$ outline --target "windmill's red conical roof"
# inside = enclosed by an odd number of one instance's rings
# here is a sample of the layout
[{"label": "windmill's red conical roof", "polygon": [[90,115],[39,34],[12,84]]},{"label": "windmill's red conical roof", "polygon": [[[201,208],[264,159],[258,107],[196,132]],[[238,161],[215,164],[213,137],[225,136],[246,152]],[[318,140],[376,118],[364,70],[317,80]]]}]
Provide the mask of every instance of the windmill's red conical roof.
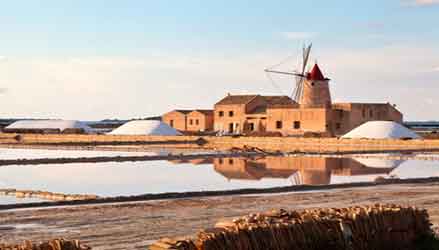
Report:
[{"label": "windmill's red conical roof", "polygon": [[310,80],[325,80],[325,78],[322,73],[318,65],[316,64],[315,64],[312,69],[310,73],[308,73],[307,78]]}]

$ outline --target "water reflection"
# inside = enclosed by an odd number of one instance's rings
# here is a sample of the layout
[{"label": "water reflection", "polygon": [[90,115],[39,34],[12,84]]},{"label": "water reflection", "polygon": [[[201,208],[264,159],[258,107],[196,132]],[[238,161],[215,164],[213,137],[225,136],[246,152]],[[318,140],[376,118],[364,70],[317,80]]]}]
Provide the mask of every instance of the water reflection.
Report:
[{"label": "water reflection", "polygon": [[[0,167],[0,189],[39,190],[65,194],[93,194],[103,197],[137,195],[149,193],[180,192],[222,190],[249,188],[265,188],[292,185],[325,185],[329,184],[374,181],[379,177],[418,178],[439,176],[439,167],[437,161],[406,160],[408,161],[387,159],[382,156],[378,158],[338,158],[311,156],[303,156],[244,158],[245,157],[229,158],[209,158],[201,157],[189,160],[127,162],[85,163],[54,164],[42,165],[30,165],[26,166],[14,165]],[[5,199],[0,195],[0,203],[17,202]]]},{"label": "water reflection", "polygon": [[[380,175],[387,175],[400,165],[403,161],[399,160],[373,159],[374,164],[369,167],[356,159],[346,158],[327,158],[311,156],[301,156],[299,157],[268,157],[257,159],[235,158],[221,158],[213,160],[214,170],[230,180],[236,179],[245,180],[260,180],[264,178],[277,178],[290,179],[292,185],[322,185],[331,184],[331,176]],[[365,161],[370,159],[361,159]]]}]

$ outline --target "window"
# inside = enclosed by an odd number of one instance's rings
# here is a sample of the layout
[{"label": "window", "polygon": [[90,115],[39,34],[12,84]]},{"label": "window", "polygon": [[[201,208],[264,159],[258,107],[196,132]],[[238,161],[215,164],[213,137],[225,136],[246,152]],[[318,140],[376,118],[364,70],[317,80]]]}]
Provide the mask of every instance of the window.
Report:
[{"label": "window", "polygon": [[219,160],[219,164],[223,164],[223,159],[221,157]]},{"label": "window", "polygon": [[250,123],[248,124],[248,128],[250,131],[254,131],[255,128],[254,123]]},{"label": "window", "polygon": [[367,117],[366,116],[366,110],[364,109],[363,108],[362,113],[363,118]]},{"label": "window", "polygon": [[311,86],[314,86],[316,84],[313,82],[311,82]]},{"label": "window", "polygon": [[372,117],[373,117],[373,110],[369,110],[369,116]]},{"label": "window", "polygon": [[196,126],[197,125],[199,125],[199,120],[197,118],[195,121]]},{"label": "window", "polygon": [[276,121],[276,129],[282,129],[282,121]]},{"label": "window", "polygon": [[232,165],[233,165],[234,162],[233,159],[229,159],[229,164]]},{"label": "window", "polygon": [[234,116],[234,112],[233,111],[229,111],[229,117],[233,117]]},{"label": "window", "polygon": [[170,120],[170,126],[173,127],[174,127],[174,120]]},{"label": "window", "polygon": [[224,116],[224,111],[219,111],[219,116],[222,117]]},{"label": "window", "polygon": [[300,125],[300,121],[294,121],[293,127],[295,128],[293,129],[300,129],[301,123]]},{"label": "window", "polygon": [[191,125],[193,125],[193,120],[191,118],[189,121],[190,126]]},{"label": "window", "polygon": [[341,128],[341,124],[340,123],[336,123],[336,129],[340,129]]}]

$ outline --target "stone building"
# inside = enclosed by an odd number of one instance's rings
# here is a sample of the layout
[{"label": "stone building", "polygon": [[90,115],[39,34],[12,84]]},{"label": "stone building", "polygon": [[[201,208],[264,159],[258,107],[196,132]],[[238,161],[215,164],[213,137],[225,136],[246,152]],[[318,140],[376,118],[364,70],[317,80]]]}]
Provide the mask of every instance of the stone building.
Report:
[{"label": "stone building", "polygon": [[250,95],[228,95],[217,103],[214,105],[214,130],[226,133],[246,133],[256,131],[267,131],[267,109],[268,107],[280,105],[281,106],[293,106],[297,104],[290,98],[286,96],[272,96]]},{"label": "stone building", "polygon": [[387,103],[332,103],[329,86],[329,79],[324,77],[319,67],[316,63],[312,69],[305,77],[303,87],[303,92],[298,103],[286,96],[235,95],[229,95],[217,103],[214,108],[214,129],[219,132],[228,133],[275,132],[280,133],[285,136],[304,135],[307,133],[317,134],[321,136],[339,136],[346,133],[365,122],[375,120],[393,121],[402,123],[402,115],[394,106]]},{"label": "stone building", "polygon": [[[206,113],[191,111],[173,111],[164,115],[162,120],[180,131],[205,131],[212,130],[221,134],[250,134],[255,133],[280,134],[284,136],[301,136],[309,134],[317,136],[339,136],[346,133],[365,122],[374,120],[402,122],[403,118],[401,113],[392,105],[388,103],[332,103],[329,85],[330,79],[325,77],[316,63],[310,72],[301,75],[303,79],[301,93],[297,102],[287,96],[239,95],[228,95],[214,105],[214,110]],[[206,122],[199,117],[203,116],[207,119],[214,119]],[[195,125],[197,118],[199,123]]]},{"label": "stone building", "polygon": [[162,116],[162,121],[166,123],[170,126],[180,131],[187,131],[187,114],[188,114],[193,111],[191,110],[174,110],[167,113]]},{"label": "stone building", "polygon": [[199,132],[212,131],[214,127],[214,123],[213,110],[193,110],[193,111],[187,114],[187,131]]},{"label": "stone building", "polygon": [[180,131],[201,132],[209,131],[213,131],[213,120],[214,122],[213,114],[213,110],[203,110],[200,109],[196,110],[174,110],[167,113],[162,116],[162,121],[166,123],[172,127]]}]

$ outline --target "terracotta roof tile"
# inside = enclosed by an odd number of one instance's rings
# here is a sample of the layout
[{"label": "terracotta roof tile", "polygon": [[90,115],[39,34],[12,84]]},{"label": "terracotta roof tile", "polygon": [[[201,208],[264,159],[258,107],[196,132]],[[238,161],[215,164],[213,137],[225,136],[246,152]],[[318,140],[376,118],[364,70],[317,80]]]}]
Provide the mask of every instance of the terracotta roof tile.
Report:
[{"label": "terracotta roof tile", "polygon": [[242,104],[246,104],[258,96],[256,95],[228,95],[217,103],[215,104],[218,105],[231,105]]},{"label": "terracotta roof tile", "polygon": [[173,110],[175,111],[183,114],[187,114],[193,111],[194,110]]},{"label": "terracotta roof tile", "polygon": [[197,110],[193,110],[199,112],[205,115],[213,115],[214,110],[213,112],[213,110],[201,109],[195,109]]},{"label": "terracotta roof tile", "polygon": [[267,103],[268,106],[275,105],[283,105],[296,104],[296,102],[289,97],[287,96],[262,96]]}]

